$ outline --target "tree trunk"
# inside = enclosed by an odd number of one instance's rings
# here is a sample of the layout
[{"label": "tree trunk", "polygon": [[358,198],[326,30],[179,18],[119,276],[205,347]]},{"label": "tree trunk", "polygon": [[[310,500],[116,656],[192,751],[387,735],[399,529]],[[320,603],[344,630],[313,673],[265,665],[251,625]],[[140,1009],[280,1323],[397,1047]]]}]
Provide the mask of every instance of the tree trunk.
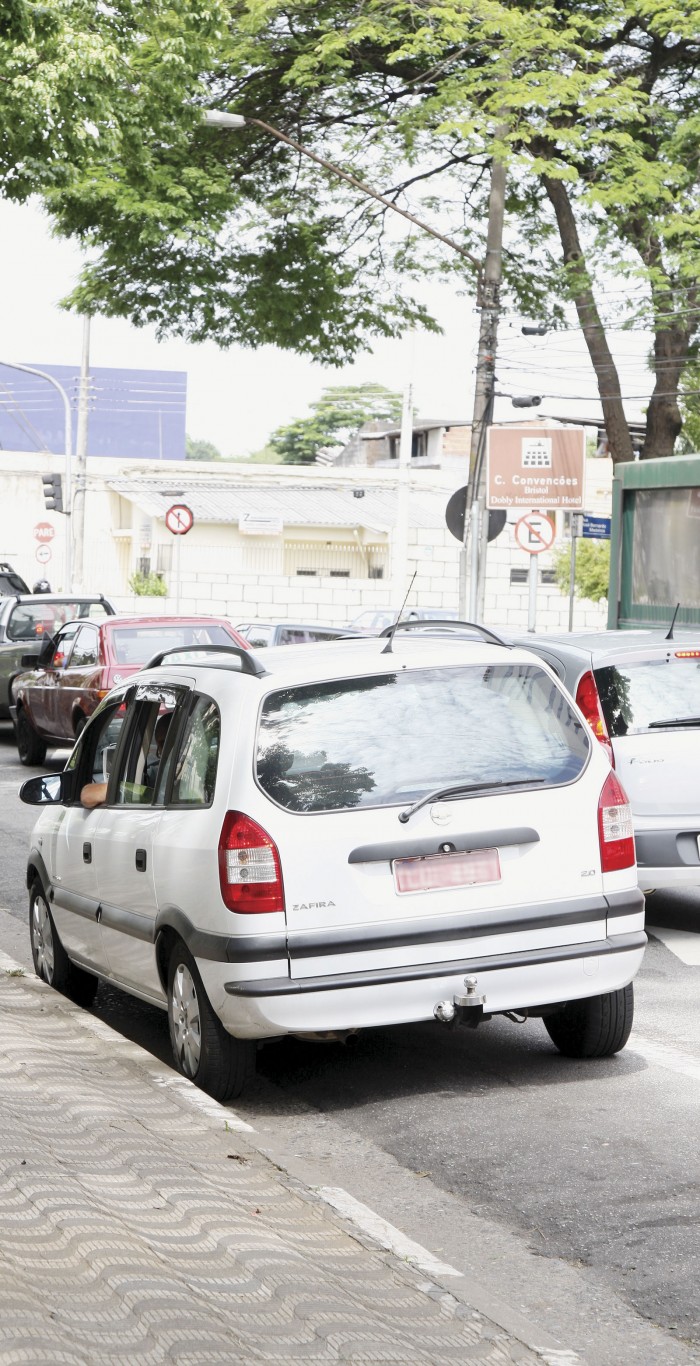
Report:
[{"label": "tree trunk", "polygon": [[565,184],[548,176],[542,176],[542,183],[553,207],[556,216],[567,274],[570,280],[574,302],[594,370],[596,374],[611,457],[614,463],[634,460],[633,444],[623,406],[617,369],[608,345],[604,327],[598,313],[590,277],[586,268],[572,207]]}]

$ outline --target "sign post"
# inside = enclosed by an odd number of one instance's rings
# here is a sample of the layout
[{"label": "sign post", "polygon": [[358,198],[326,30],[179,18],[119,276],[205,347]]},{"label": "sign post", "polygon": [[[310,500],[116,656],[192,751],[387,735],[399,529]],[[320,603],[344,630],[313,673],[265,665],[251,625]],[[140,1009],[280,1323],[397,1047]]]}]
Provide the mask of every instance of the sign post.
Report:
[{"label": "sign post", "polygon": [[555,530],[553,522],[541,512],[533,511],[522,516],[515,526],[514,532],[516,541],[520,548],[530,555],[530,562],[528,574],[529,599],[528,604],[528,631],[534,632],[536,620],[536,605],[538,580],[537,555],[551,548],[555,537]]},{"label": "sign post", "polygon": [[167,511],[165,515],[165,524],[168,530],[176,537],[175,552],[175,574],[176,588],[175,603],[176,615],[179,614],[180,604],[180,538],[190,530],[194,523],[194,516],[190,508],[184,504],[173,504]]}]

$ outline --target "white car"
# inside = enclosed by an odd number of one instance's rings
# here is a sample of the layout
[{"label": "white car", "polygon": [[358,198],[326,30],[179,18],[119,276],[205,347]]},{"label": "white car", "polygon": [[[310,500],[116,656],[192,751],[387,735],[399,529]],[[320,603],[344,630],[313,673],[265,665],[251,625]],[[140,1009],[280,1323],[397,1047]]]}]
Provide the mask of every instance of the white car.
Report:
[{"label": "white car", "polygon": [[[25,781],[22,800],[44,806],[34,829],[28,863],[31,940],[36,972],[57,989],[88,1003],[100,977],[167,1010],[175,1062],[182,1073],[219,1100],[238,1094],[251,1070],[256,1042],[288,1034],[318,1036],[415,1021],[476,1024],[497,1014],[540,1017],[559,1051],[577,1057],[608,1056],[624,1046],[632,1024],[634,978],[646,944],[629,809],[605,753],[550,670],[531,654],[487,639],[414,638],[399,631],[392,640],[362,639],[255,652],[212,646],[209,659],[174,651],[109,694],[80,736],[64,772]],[[105,798],[103,805],[85,809],[85,784]]]},{"label": "white car", "polygon": [[532,649],[553,668],[573,696],[611,760],[629,798],[634,829],[640,888],[646,890],[700,886],[700,635],[684,629],[671,634],[657,630],[619,630],[527,636],[527,648]]}]

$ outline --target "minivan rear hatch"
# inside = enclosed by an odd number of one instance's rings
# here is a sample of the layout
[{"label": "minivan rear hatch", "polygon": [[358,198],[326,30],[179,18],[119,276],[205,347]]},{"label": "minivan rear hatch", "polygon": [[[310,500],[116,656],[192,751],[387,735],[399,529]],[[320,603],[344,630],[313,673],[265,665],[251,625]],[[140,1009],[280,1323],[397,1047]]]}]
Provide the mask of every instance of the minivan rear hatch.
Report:
[{"label": "minivan rear hatch", "polygon": [[[488,953],[493,934],[513,935],[511,947],[524,947],[522,932],[530,930],[541,947],[599,937],[604,916],[597,823],[598,780],[583,776],[591,753],[591,737],[559,685],[536,663],[509,662],[407,669],[291,687],[268,694],[263,704],[258,739],[257,780],[265,795],[279,807],[274,828],[283,871],[292,973],[315,975],[381,963],[449,960],[455,944],[475,935]],[[583,935],[581,900],[592,902]]]}]

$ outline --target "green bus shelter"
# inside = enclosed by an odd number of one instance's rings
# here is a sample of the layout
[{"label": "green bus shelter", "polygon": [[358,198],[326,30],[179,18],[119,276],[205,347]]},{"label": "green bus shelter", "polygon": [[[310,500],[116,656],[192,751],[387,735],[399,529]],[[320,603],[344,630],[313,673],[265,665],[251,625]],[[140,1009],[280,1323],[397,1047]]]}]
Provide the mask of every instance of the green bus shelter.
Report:
[{"label": "green bus shelter", "polygon": [[669,625],[678,606],[677,625],[700,625],[700,455],[686,455],[621,464],[616,467],[613,485],[610,582],[608,628],[631,628]]}]

